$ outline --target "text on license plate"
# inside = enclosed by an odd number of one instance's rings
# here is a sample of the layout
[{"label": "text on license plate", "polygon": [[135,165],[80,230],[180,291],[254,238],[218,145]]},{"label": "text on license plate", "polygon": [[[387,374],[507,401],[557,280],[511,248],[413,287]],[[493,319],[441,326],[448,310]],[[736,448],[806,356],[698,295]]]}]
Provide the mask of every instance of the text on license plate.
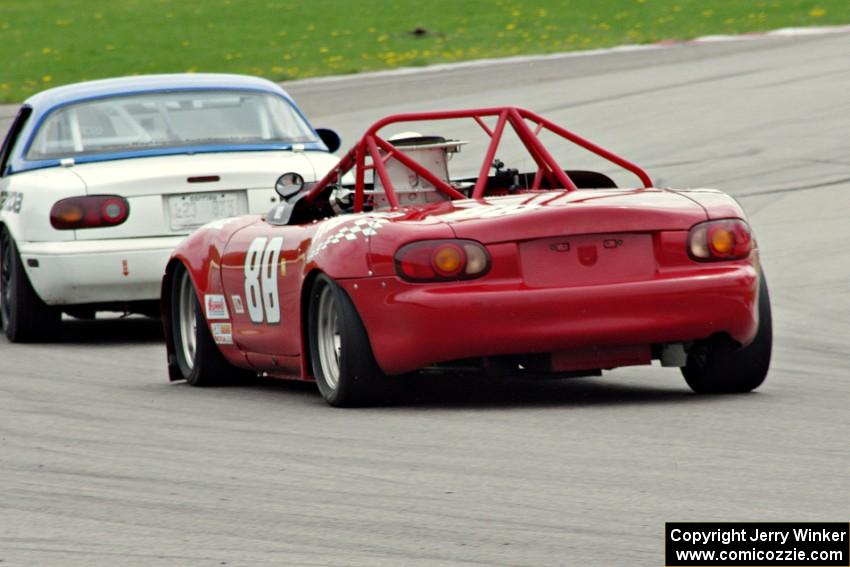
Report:
[{"label": "text on license plate", "polygon": [[197,227],[214,220],[241,215],[247,213],[247,197],[244,191],[232,191],[228,192],[214,192],[174,195],[168,197],[168,204],[170,223],[172,230],[178,230]]}]

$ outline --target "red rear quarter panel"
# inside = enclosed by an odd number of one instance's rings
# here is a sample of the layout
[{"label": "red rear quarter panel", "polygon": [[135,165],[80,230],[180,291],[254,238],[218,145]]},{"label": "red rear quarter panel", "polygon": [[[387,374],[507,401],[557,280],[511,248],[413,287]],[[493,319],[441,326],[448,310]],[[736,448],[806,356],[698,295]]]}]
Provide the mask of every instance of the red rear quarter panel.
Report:
[{"label": "red rear quarter panel", "polygon": [[705,209],[709,219],[738,218],[747,220],[747,216],[741,205],[731,196],[723,192],[713,189],[692,189],[688,190],[676,190],[677,193],[692,200],[700,205]]}]

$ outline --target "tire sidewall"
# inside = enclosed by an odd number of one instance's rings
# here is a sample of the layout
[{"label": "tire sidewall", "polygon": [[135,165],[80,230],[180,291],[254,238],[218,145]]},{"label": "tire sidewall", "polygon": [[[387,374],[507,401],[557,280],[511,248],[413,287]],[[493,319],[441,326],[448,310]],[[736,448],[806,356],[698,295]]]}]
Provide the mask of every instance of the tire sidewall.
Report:
[{"label": "tire sidewall", "polygon": [[[14,244],[7,229],[4,226],[0,231],[0,270],[8,270],[9,276],[9,280],[8,285],[11,290],[9,306],[5,298],[6,292],[0,279],[0,328],[11,338],[12,333],[10,327],[11,323],[14,318],[13,310],[17,293],[15,288],[16,270],[15,262],[16,252],[14,248]],[[8,248],[10,261],[7,266],[5,260]]]},{"label": "tire sidewall", "polygon": [[[6,306],[5,293],[0,297],[5,309],[0,310],[0,323],[5,334],[10,341],[16,341],[20,339],[20,317],[21,287],[27,283],[21,279],[26,277],[22,272],[22,267],[16,244],[9,231],[4,227],[0,236],[3,247],[9,249],[9,285],[10,291],[9,302]],[[2,262],[2,256],[0,256],[0,262]]]},{"label": "tire sidewall", "polygon": [[[171,302],[171,326],[173,345],[178,367],[183,378],[190,384],[195,384],[197,380],[200,354],[198,349],[199,337],[195,337],[196,347],[191,367],[185,357],[182,344],[182,330],[180,317],[182,296],[181,291],[184,277],[189,277],[186,268],[181,266],[175,272],[173,279]],[[200,315],[199,302],[193,286],[193,299],[196,303],[195,317],[202,319],[197,321],[197,328],[206,323]]]},{"label": "tire sidewall", "polygon": [[[308,327],[311,362],[314,376],[321,394],[330,405],[337,407],[349,407],[370,405],[389,395],[392,389],[390,383],[376,362],[366,329],[353,302],[344,289],[324,274],[319,274],[311,290]],[[339,377],[336,388],[332,388],[325,378],[321,364],[318,346],[318,319],[319,303],[322,293],[325,288],[330,288],[334,296],[334,303],[339,323],[340,340]]]},{"label": "tire sidewall", "polygon": [[[257,376],[254,371],[232,365],[224,356],[215,342],[210,331],[197,290],[187,268],[182,264],[173,272],[171,288],[171,308],[170,306],[172,344],[178,368],[182,377],[192,386],[204,387],[225,385],[237,380]],[[184,275],[188,278],[195,304],[196,329],[194,358],[190,369],[185,358],[181,342],[180,313],[180,290]]]},{"label": "tire sidewall", "polygon": [[341,330],[340,374],[336,388],[330,386],[325,377],[319,352],[318,337],[318,315],[320,298],[324,289],[330,287],[335,296],[334,308],[338,311],[340,307],[338,287],[326,276],[319,275],[312,286],[309,305],[309,313],[308,332],[312,369],[318,388],[326,401],[332,405],[336,405],[340,400],[344,399],[345,385],[343,378],[345,359],[347,348],[344,324]]}]

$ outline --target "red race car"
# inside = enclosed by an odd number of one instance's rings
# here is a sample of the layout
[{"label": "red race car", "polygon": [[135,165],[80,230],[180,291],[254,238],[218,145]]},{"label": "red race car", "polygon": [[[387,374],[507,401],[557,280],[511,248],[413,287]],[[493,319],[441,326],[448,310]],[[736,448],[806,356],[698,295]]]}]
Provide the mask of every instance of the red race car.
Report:
[{"label": "red race car", "polygon": [[[679,367],[692,390],[702,393],[751,391],[762,383],[768,371],[772,341],[770,303],[755,238],[739,203],[721,191],[656,189],[647,174],[636,165],[525,109],[507,107],[395,115],[378,121],[324,178],[312,181],[295,172],[282,174],[276,188],[282,199],[266,216],[250,215],[213,222],[192,234],[174,252],[163,279],[162,302],[170,378],[199,386],[217,383],[243,373],[316,381],[325,400],[336,407],[369,403],[405,374],[424,369],[475,368],[513,376],[587,376],[620,366],[652,364]],[[391,126],[437,124],[449,129],[472,128],[483,138],[483,158],[467,177],[449,175],[448,163],[467,141],[406,132],[388,138],[378,134]],[[639,179],[640,188],[618,188],[608,175],[593,171],[563,169],[553,154],[557,141],[574,153],[581,149]],[[528,171],[507,168],[497,156],[507,144],[524,152]]]}]

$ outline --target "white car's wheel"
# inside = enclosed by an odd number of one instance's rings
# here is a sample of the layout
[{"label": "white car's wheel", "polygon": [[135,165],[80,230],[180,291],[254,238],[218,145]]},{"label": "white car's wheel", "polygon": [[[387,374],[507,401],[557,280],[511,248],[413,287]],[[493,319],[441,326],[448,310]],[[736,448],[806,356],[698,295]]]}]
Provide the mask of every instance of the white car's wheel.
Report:
[{"label": "white car's wheel", "polygon": [[250,376],[251,373],[233,366],[223,357],[213,339],[203,315],[201,306],[189,272],[181,265],[175,272],[172,279],[171,300],[171,333],[177,365],[183,378],[192,386],[213,386],[232,381],[236,378]]},{"label": "white car's wheel", "polygon": [[326,276],[320,274],[311,289],[308,329],[312,367],[321,394],[328,403],[337,407],[364,405],[372,403],[390,393],[391,381],[387,379],[376,363],[365,328],[351,300],[343,289]]},{"label": "white car's wheel", "polygon": [[61,311],[45,304],[33,289],[26,274],[14,240],[5,227],[0,232],[0,323],[9,341],[14,342],[35,342],[56,339],[60,333]]}]

